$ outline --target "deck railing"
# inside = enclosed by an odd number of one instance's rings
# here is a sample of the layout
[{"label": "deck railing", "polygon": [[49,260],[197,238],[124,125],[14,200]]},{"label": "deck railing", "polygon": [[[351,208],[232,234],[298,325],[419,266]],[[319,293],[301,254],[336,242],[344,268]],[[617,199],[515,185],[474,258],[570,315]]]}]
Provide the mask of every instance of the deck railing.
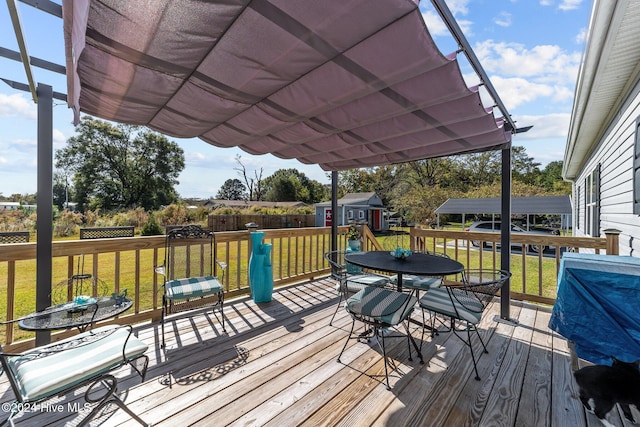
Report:
[{"label": "deck railing", "polygon": [[[133,309],[116,321],[120,323],[132,323],[159,319],[160,315],[162,276],[155,274],[154,267],[163,263],[165,236],[144,237],[62,241],[53,241],[53,264],[52,285],[63,282],[78,272],[81,264],[85,272],[109,284],[116,293],[126,289],[135,302]],[[607,248],[607,238],[581,238],[550,236],[512,235],[512,242],[523,245],[537,244],[558,247],[554,251],[536,254],[525,251],[512,255],[512,297],[552,304],[554,300],[557,274],[562,248],[590,248],[598,252]],[[324,276],[329,273],[329,267],[323,257],[323,253],[331,249],[330,228],[326,227],[265,229],[264,243],[272,243],[272,262],[275,287],[298,281]],[[0,320],[15,319],[35,311],[36,242],[0,245]],[[414,228],[410,234],[412,247],[444,253],[470,267],[487,266],[498,267],[499,256],[494,244],[491,249],[480,250],[470,242],[498,242],[499,235],[487,233],[472,233]],[[229,265],[223,280],[227,298],[249,294],[248,265],[250,250],[249,231],[216,232],[216,257]],[[30,334],[18,329],[15,325],[6,325],[0,332],[0,342],[9,343],[30,338]],[[363,250],[378,250],[384,247],[368,228],[363,227]],[[339,227],[338,249],[344,249],[346,227]]]},{"label": "deck railing", "polygon": [[[562,253],[566,251],[578,252],[587,249],[596,253],[618,254],[618,230],[605,230],[605,238],[557,236],[551,235],[511,234],[511,260],[510,270],[512,274],[510,285],[512,298],[553,305],[555,301],[558,274]],[[499,243],[501,238],[499,233],[470,232],[413,228],[411,232],[411,247],[415,249],[443,253],[461,262],[468,268],[501,268]]]}]

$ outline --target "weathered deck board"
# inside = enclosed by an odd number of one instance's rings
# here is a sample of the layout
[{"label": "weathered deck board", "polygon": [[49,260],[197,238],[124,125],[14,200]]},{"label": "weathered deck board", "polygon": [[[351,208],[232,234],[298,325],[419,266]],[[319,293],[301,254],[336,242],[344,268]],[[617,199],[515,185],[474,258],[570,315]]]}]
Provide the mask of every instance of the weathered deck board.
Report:
[{"label": "weathered deck board", "polygon": [[[593,415],[585,415],[575,389],[566,341],[546,328],[550,315],[549,308],[514,302],[510,313],[519,325],[493,321],[500,304],[492,303],[479,325],[489,353],[484,355],[477,337],[473,341],[481,380],[476,382],[468,348],[451,333],[441,333],[435,337],[425,336],[422,352],[425,362],[421,365],[412,348],[413,361],[409,361],[406,339],[387,339],[388,356],[393,362],[390,373],[391,391],[385,389],[382,353],[376,342],[349,342],[340,363],[335,360],[345,342],[352,320],[340,309],[333,326],[328,324],[337,302],[332,280],[323,279],[276,290],[272,303],[256,304],[246,298],[226,302],[227,335],[209,311],[198,311],[173,317],[167,324],[167,350],[159,349],[160,329],[158,324],[136,325],[136,335],[149,344],[150,367],[144,384],[127,370],[119,371],[120,393],[131,409],[156,426],[199,426],[222,425],[245,426],[423,426],[427,425],[458,426],[504,425],[509,426],[581,426],[600,425]],[[53,413],[26,413],[17,419],[17,425],[75,425],[82,418],[66,410]],[[109,408],[93,426],[137,425],[125,412]],[[0,402],[12,401],[13,396],[6,379],[0,379]],[[81,394],[62,398],[61,403],[83,402]],[[627,426],[618,414],[611,414],[610,420],[614,425]],[[420,343],[421,331],[412,325],[412,335]],[[421,319],[420,311],[416,310],[413,317]]]}]

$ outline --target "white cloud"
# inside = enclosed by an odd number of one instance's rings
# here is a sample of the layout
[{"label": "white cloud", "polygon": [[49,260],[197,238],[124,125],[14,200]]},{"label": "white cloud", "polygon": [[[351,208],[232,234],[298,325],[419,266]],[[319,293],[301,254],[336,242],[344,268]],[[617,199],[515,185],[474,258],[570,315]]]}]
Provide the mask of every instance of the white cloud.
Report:
[{"label": "white cloud", "polygon": [[467,5],[469,4],[470,0],[449,0],[448,2],[447,0],[447,5],[452,13],[454,15],[458,14],[465,15],[469,13]]},{"label": "white cloud", "polygon": [[530,126],[534,126],[529,131],[518,135],[518,138],[529,139],[541,139],[560,138],[566,140],[570,121],[570,114],[566,113],[553,113],[546,115],[527,115],[517,116],[517,126],[521,127]]},{"label": "white cloud", "polygon": [[446,26],[438,14],[432,11],[427,11],[422,13],[422,17],[426,25],[429,32],[432,36],[440,36],[449,34],[448,30]]},{"label": "white cloud", "polygon": [[502,75],[529,78],[534,78],[536,82],[556,85],[575,84],[581,56],[580,52],[566,52],[558,46],[552,45],[538,45],[528,50],[523,44],[516,43],[498,42],[489,40],[476,44],[474,50],[486,71]]},{"label": "white cloud", "polygon": [[60,149],[65,147],[67,139],[63,133],[63,132],[57,129],[53,129],[53,134],[52,136],[54,149]]},{"label": "white cloud", "polygon": [[575,38],[577,44],[584,44],[587,34],[587,30],[584,26],[583,28],[581,28],[579,32],[576,36],[576,40]]},{"label": "white cloud", "polygon": [[578,9],[583,0],[562,0],[558,8],[561,10],[566,10],[564,11]]},{"label": "white cloud", "polygon": [[37,148],[37,141],[32,139],[15,139],[10,142],[10,146],[20,151],[24,151],[33,150]]},{"label": "white cloud", "polygon": [[505,78],[497,76],[491,76],[490,79],[508,110],[512,110],[523,104],[530,103],[542,97],[550,97],[554,95],[554,87],[544,84],[538,84],[522,78]]},{"label": "white cloud", "polygon": [[[446,3],[451,12],[455,17],[456,21],[462,30],[464,34],[468,37],[472,35],[472,22],[468,20],[463,19],[458,15],[466,15],[469,13],[467,6],[470,0],[451,0]],[[450,35],[449,31],[437,12],[434,11],[432,7],[429,6],[427,10],[423,10],[422,15],[430,34],[433,36],[441,36]]]},{"label": "white cloud", "polygon": [[[579,8],[583,0],[561,0],[557,8],[564,11],[574,10]],[[555,0],[540,0],[540,6],[552,6],[556,3]]]},{"label": "white cloud", "polygon": [[37,117],[37,109],[35,104],[20,94],[7,95],[0,93],[0,118],[9,117],[23,117],[35,120]]},{"label": "white cloud", "polygon": [[504,27],[510,27],[512,23],[512,16],[510,13],[506,12],[501,12],[498,16],[494,18],[494,23],[499,26]]}]

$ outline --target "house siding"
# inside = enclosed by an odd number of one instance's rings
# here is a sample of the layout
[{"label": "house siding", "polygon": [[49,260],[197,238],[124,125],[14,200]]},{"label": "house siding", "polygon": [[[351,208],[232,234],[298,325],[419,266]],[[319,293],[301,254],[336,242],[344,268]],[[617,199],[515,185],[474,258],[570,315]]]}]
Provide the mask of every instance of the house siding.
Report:
[{"label": "house siding", "polygon": [[574,236],[587,236],[586,207],[587,188],[584,186],[588,176],[600,165],[599,189],[600,193],[600,220],[599,229],[601,238],[603,230],[611,228],[621,230],[619,250],[620,255],[628,255],[640,257],[640,217],[633,214],[633,163],[636,122],[640,116],[640,84],[636,83],[628,98],[621,108],[613,118],[605,133],[595,146],[596,148],[588,158],[573,184],[574,216],[579,215],[578,227],[574,228]]}]

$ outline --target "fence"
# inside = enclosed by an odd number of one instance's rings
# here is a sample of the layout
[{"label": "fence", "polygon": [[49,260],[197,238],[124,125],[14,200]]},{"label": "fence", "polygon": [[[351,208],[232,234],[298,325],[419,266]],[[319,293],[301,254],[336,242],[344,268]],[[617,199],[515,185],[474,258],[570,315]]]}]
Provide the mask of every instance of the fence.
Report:
[{"label": "fence", "polygon": [[0,232],[0,244],[17,243],[28,243],[30,238],[30,233],[27,231],[21,231],[17,232]]},{"label": "fence", "polygon": [[84,228],[80,228],[80,240],[91,239],[109,238],[130,237],[134,237],[134,226],[118,226],[116,227],[102,227]]},{"label": "fence", "polygon": [[256,223],[262,229],[296,228],[313,227],[315,224],[315,214],[279,215],[256,214],[254,215],[209,215],[208,220],[208,228],[214,231],[229,231],[246,230],[245,224],[250,223]]}]

